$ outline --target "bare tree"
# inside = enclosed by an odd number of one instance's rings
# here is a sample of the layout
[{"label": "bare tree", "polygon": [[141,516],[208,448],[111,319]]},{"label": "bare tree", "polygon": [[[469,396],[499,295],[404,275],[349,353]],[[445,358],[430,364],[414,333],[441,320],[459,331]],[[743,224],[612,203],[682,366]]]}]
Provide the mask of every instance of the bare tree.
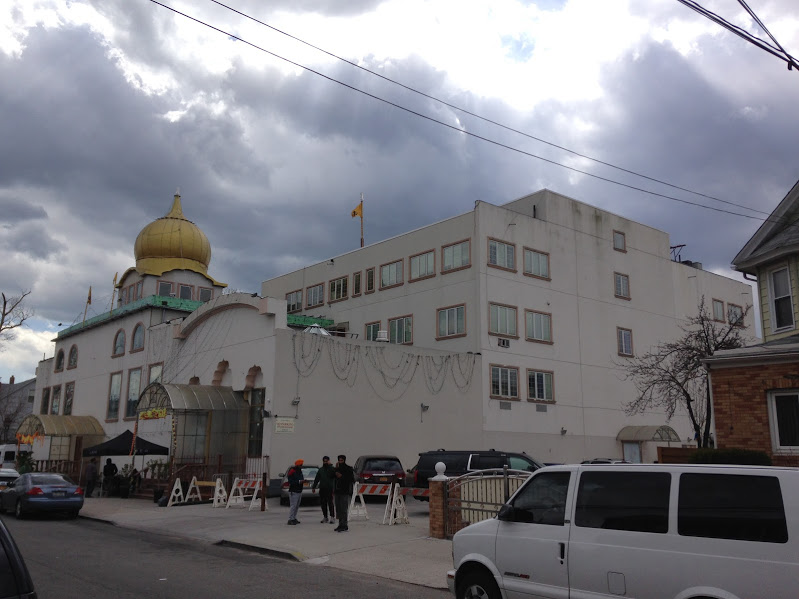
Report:
[{"label": "bare tree", "polygon": [[664,409],[669,420],[679,408],[683,408],[691,421],[698,447],[710,447],[710,426],[712,410],[710,399],[708,374],[702,359],[713,355],[718,351],[743,347],[747,340],[743,334],[744,329],[740,324],[751,309],[749,305],[739,314],[731,311],[724,322],[716,321],[708,312],[702,296],[697,316],[690,317],[686,325],[680,327],[683,332],[681,337],[673,341],[661,343],[648,352],[618,365],[624,372],[626,380],[633,380],[637,390],[637,397],[623,406],[627,415],[642,413],[653,408]]},{"label": "bare tree", "polygon": [[15,339],[15,329],[22,325],[28,319],[33,316],[33,311],[25,306],[25,299],[31,292],[30,290],[22,293],[18,296],[8,296],[4,293],[0,293],[2,300],[2,311],[0,314],[0,352],[3,348],[3,343]]}]

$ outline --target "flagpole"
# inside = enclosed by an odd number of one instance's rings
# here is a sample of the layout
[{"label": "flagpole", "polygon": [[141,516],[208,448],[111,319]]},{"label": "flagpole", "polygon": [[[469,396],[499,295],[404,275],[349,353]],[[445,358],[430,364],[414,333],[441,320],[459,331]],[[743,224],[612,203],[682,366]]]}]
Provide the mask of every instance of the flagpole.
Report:
[{"label": "flagpole", "polygon": [[116,288],[118,272],[116,272],[113,281],[113,285],[112,296],[110,312],[113,313],[115,296],[116,292]]},{"label": "flagpole", "polygon": [[363,193],[361,193],[361,205],[360,218],[361,230],[360,247],[363,248],[364,246],[364,241],[363,208]]},{"label": "flagpole", "polygon": [[88,297],[85,307],[83,319],[82,326],[85,325],[85,321],[87,312],[88,306],[91,302],[91,285],[90,287]]}]

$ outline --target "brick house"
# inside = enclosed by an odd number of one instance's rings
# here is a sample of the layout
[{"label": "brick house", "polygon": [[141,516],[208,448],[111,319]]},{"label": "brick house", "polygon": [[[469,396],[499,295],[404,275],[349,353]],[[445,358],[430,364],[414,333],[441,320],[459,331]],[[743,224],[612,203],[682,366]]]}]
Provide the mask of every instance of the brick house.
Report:
[{"label": "brick house", "polygon": [[718,448],[734,447],[767,451],[776,466],[799,466],[799,330],[797,323],[799,312],[799,182],[797,182],[769,217],[733,260],[733,268],[756,280],[764,342],[758,345],[720,352],[705,361],[710,374],[717,443]]}]

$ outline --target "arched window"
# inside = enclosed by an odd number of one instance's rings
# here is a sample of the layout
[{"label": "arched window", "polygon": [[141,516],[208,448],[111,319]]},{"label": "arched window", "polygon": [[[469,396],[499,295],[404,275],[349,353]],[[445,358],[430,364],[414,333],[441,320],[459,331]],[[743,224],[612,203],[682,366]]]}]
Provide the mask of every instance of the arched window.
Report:
[{"label": "arched window", "polygon": [[78,356],[78,351],[76,345],[73,345],[70,349],[67,368],[74,368],[77,366]]},{"label": "arched window", "polygon": [[117,333],[114,340],[113,353],[114,356],[121,355],[125,354],[125,334],[124,330],[120,329]]},{"label": "arched window", "polygon": [[55,362],[55,372],[59,372],[63,370],[64,366],[64,353],[63,349],[58,351]]},{"label": "arched window", "polygon": [[144,343],[144,327],[142,323],[140,323],[135,326],[133,333],[132,340],[132,344],[131,351],[138,351],[143,349]]}]

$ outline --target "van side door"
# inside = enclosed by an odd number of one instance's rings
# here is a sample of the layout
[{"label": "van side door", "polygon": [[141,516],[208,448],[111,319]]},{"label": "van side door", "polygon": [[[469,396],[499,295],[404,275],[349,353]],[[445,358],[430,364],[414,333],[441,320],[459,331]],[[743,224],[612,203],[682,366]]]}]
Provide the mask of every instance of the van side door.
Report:
[{"label": "van side door", "polygon": [[501,576],[508,599],[551,598],[565,599],[569,598],[569,583],[567,558],[570,527],[569,519],[573,473],[568,470],[535,473],[500,512],[496,538],[496,566]]}]

